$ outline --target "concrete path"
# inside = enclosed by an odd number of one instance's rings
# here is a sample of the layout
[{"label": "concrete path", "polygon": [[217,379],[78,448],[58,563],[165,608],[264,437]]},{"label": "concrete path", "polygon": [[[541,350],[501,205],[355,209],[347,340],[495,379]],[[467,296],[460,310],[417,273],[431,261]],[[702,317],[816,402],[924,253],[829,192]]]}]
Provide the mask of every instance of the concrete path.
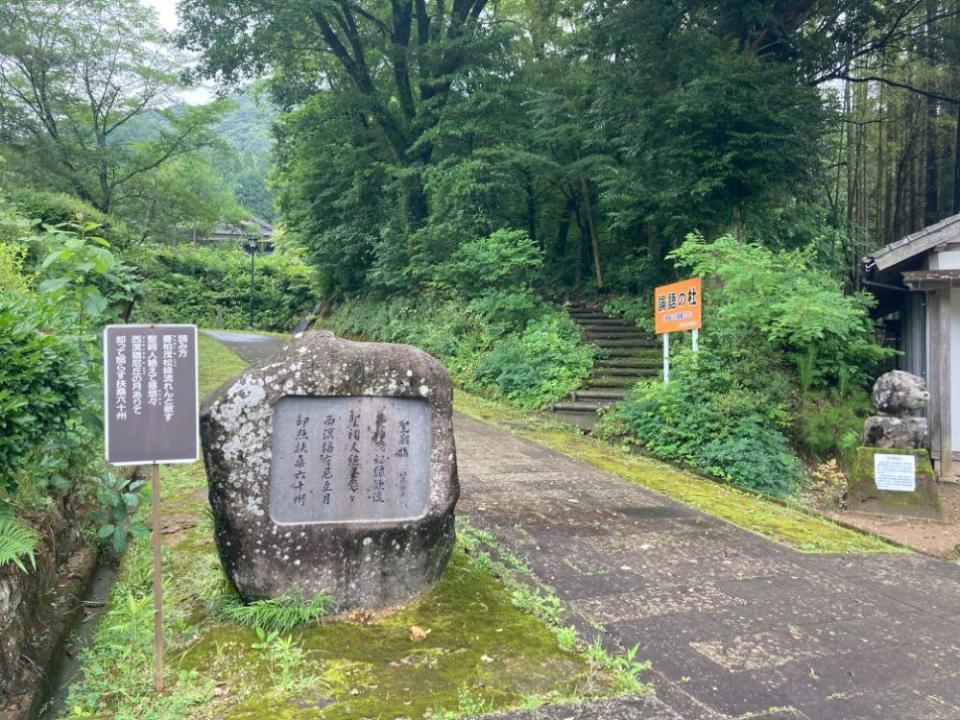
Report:
[{"label": "concrete path", "polygon": [[[574,621],[589,638],[602,623],[607,641],[625,649],[639,643],[639,656],[651,660],[658,701],[672,711],[656,706],[610,708],[594,714],[561,714],[556,717],[653,718],[790,718],[796,720],[960,720],[960,566],[915,555],[814,555],[797,552],[686,507],[581,462],[540,447],[460,415],[455,426],[463,496],[458,510],[527,560],[539,577],[553,588],[575,615]],[[533,714],[515,713],[505,717],[526,718]]]},{"label": "concrete path", "polygon": [[203,330],[204,333],[226,344],[243,359],[252,364],[256,364],[265,360],[280,349],[283,343],[282,339],[278,337],[247,332],[220,330]]},{"label": "concrete path", "polygon": [[[564,601],[584,636],[593,637],[599,624],[611,649],[639,646],[638,658],[651,659],[656,697],[604,701],[580,707],[506,713],[501,718],[576,720],[715,720],[731,718],[765,720],[960,720],[960,566],[915,555],[815,555],[799,553],[696,511],[602,471],[457,414],[455,426],[462,494],[458,511],[525,559]],[[221,338],[246,358],[254,346],[246,339]]]}]

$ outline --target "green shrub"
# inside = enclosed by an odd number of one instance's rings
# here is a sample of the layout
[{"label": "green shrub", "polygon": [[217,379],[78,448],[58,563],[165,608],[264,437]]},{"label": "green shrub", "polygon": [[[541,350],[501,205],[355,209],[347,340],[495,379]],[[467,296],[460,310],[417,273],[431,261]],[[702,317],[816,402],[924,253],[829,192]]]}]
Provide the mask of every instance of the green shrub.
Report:
[{"label": "green shrub", "polygon": [[624,402],[613,407],[604,418],[599,429],[601,435],[622,437],[627,444],[636,444],[665,459],[687,462],[707,473],[743,486],[781,497],[790,496],[803,480],[802,467],[790,450],[783,431],[790,421],[785,401],[787,386],[783,375],[747,352],[740,351],[732,365],[730,355],[703,349],[697,356],[688,351],[677,352],[672,359],[670,383],[646,382],[638,384]]},{"label": "green shrub", "polygon": [[9,191],[9,198],[22,215],[44,225],[54,226],[76,221],[80,216],[84,221],[96,223],[100,234],[107,239],[111,246],[118,249],[126,248],[134,242],[133,231],[123,222],[110,215],[104,214],[88,203],[75,196],[65,193],[24,188],[16,188]]},{"label": "green shrub", "polygon": [[[470,303],[427,296],[416,300],[400,298],[384,301],[355,299],[346,301],[326,323],[336,334],[412,344],[425,350],[444,362],[455,382],[478,392],[503,397],[526,407],[542,407],[562,397],[579,386],[592,367],[593,347],[579,345],[580,337],[578,329],[568,316],[525,292],[514,298],[509,292],[490,292],[480,300]],[[508,313],[489,311],[495,305],[484,302],[496,297],[496,308],[527,308],[507,320]],[[533,315],[532,319],[525,318],[525,311]]]},{"label": "green shrub", "polygon": [[807,375],[805,383],[810,387],[863,386],[875,378],[879,364],[891,354],[876,343],[868,311],[874,299],[866,293],[845,295],[841,284],[829,274],[815,266],[810,252],[776,252],[755,244],[744,243],[727,234],[710,243],[694,233],[671,256],[678,266],[704,278],[704,331],[713,338],[715,348],[748,346],[759,352],[776,354]]},{"label": "green shrub", "polygon": [[440,268],[438,275],[442,280],[451,283],[460,297],[475,298],[491,290],[507,290],[515,292],[530,285],[532,279],[538,277],[544,261],[543,254],[526,232],[517,230],[499,230],[487,236],[464,243],[453,254],[449,262]]},{"label": "green shrub", "polygon": [[614,316],[621,316],[634,322],[639,328],[650,333],[654,332],[653,309],[653,294],[652,289],[640,296],[619,296],[610,299],[603,304],[603,311]]},{"label": "green shrub", "polygon": [[579,331],[568,317],[559,313],[553,313],[530,323],[523,332],[507,336],[495,344],[490,352],[481,359],[473,375],[472,384],[492,388],[496,394],[524,407],[542,407],[578,388],[592,369],[594,350],[589,346],[580,345]]},{"label": "green shrub", "polygon": [[858,436],[862,434],[864,419],[871,411],[871,405],[867,391],[858,388],[845,398],[836,390],[806,394],[796,405],[795,421],[792,434],[800,451],[817,459],[823,460],[829,456],[840,453],[845,437],[852,433]]},{"label": "green shrub", "polygon": [[[141,322],[187,322],[213,327],[218,325],[218,306],[222,308],[222,327],[239,329],[249,328],[250,278],[251,265],[250,256],[239,248],[180,245],[144,247],[128,255],[128,259],[137,264],[143,277],[143,300],[134,307],[134,317]],[[278,251],[268,255],[258,255],[255,260],[254,327],[269,330],[290,331],[301,315],[310,310],[315,303],[314,273],[294,255]]]},{"label": "green shrub", "polygon": [[0,403],[0,486],[12,491],[16,486],[16,476],[22,465],[51,434],[63,430],[81,406],[84,394],[89,385],[88,374],[75,338],[65,335],[62,312],[36,298],[16,293],[0,293]]}]

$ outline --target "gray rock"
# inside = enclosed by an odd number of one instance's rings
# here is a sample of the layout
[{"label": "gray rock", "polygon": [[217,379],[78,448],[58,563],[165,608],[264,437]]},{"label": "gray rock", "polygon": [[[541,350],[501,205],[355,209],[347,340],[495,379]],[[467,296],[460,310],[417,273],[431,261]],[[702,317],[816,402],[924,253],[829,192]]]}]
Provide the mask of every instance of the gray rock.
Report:
[{"label": "gray rock", "polygon": [[910,415],[926,406],[929,398],[923,379],[915,375],[902,371],[890,371],[880,376],[874,384],[871,397],[875,408],[881,413],[893,415]]},{"label": "gray rock", "polygon": [[863,438],[864,445],[869,447],[910,449],[927,447],[928,441],[928,426],[927,419],[922,417],[896,417],[883,415],[868,417],[865,422]]},{"label": "gray rock", "polygon": [[452,383],[440,362],[412,346],[354,342],[335,338],[330,332],[309,332],[296,335],[278,354],[224,386],[202,409],[201,432],[218,548],[226,571],[245,601],[299,593],[308,599],[324,591],[334,596],[340,611],[355,607],[383,607],[407,601],[442,575],[454,543],[454,509],[459,493],[452,422]]}]

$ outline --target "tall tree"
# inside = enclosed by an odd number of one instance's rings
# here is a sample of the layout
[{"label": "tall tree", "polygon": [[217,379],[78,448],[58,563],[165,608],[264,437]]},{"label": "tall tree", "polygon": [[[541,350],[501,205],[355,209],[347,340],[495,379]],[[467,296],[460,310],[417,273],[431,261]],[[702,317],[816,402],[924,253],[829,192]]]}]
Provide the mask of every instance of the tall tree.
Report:
[{"label": "tall tree", "polygon": [[487,36],[483,14],[488,0],[394,0],[372,3],[355,0],[295,0],[286,3],[269,0],[183,0],[179,10],[185,29],[181,44],[203,53],[199,72],[231,83],[273,67],[285,85],[276,95],[282,107],[288,108],[311,93],[331,88],[350,93],[359,117],[375,125],[389,148],[394,162],[404,169],[405,216],[410,228],[420,227],[429,211],[422,170],[431,163],[435,147],[430,135],[451,95],[456,93],[455,83],[477,54],[477,41]]},{"label": "tall tree", "polygon": [[[186,154],[212,141],[209,128],[222,108],[216,103],[210,106],[175,107],[173,93],[177,87],[177,59],[171,55],[150,11],[134,0],[9,0],[0,6],[0,140],[26,158],[29,167],[39,167],[59,179],[60,183],[104,212],[109,212],[126,187],[172,158]],[[149,114],[157,115],[156,133],[148,139],[124,136],[132,122]]]}]

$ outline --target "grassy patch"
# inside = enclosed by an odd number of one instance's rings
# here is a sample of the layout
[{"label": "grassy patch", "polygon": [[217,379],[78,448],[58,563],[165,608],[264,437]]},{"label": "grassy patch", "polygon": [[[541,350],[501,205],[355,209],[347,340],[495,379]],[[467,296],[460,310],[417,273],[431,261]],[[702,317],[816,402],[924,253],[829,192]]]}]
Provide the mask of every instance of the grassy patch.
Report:
[{"label": "grassy patch", "polygon": [[458,389],[455,395],[455,408],[466,415],[499,427],[538,444],[586,462],[741,527],[807,552],[843,552],[852,553],[897,552],[902,550],[878,537],[846,528],[824,517],[788,503],[782,504],[740,489],[704,478],[645,456],[628,453],[572,430],[567,424],[508,407],[500,403],[475,396]]},{"label": "grassy patch", "polygon": [[[71,686],[64,716],[128,719],[219,718],[251,719],[316,718],[335,720],[366,718],[452,718],[484,711],[604,694],[626,687],[624,679],[634,678],[643,665],[609,657],[595,648],[586,653],[571,635],[550,627],[559,599],[538,602],[518,585],[500,583],[488,556],[467,539],[458,544],[443,579],[410,604],[391,612],[312,620],[298,611],[300,623],[288,633],[224,619],[222,609],[232,598],[220,567],[205,501],[206,481],[202,463],[163,468],[161,510],[168,532],[164,537],[164,590],[167,693],[156,695],[152,689],[152,601],[150,540],[134,541],[124,557],[119,579],[111,593],[109,610],[84,654],[84,676]],[[201,340],[201,376],[207,390],[234,374],[243,362],[212,339]]]},{"label": "grassy patch", "polygon": [[198,336],[200,360],[199,367],[199,396],[203,398],[228,380],[240,374],[247,366],[246,362],[226,346],[201,331]]}]

